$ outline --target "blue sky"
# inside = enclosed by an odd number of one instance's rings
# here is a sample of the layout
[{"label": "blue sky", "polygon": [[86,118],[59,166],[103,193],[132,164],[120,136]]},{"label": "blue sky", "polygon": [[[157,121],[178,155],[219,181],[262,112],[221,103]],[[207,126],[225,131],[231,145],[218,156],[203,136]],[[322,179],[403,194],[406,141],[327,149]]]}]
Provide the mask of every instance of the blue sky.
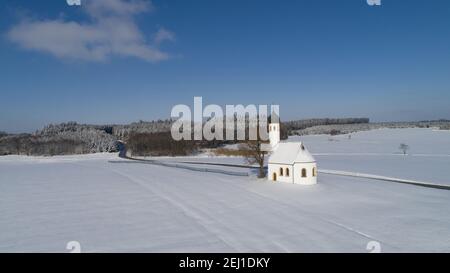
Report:
[{"label": "blue sky", "polygon": [[116,0],[82,0],[82,7],[68,6],[65,0],[40,1],[2,0],[0,4],[0,130],[11,132],[31,132],[49,123],[72,121],[83,123],[124,123],[169,117],[172,106],[178,104],[193,104],[193,96],[203,96],[204,104],[279,104],[282,120],[322,117],[368,117],[375,121],[396,121],[450,118],[450,0],[382,0],[382,6],[371,7],[363,0],[299,0],[295,1],[235,0],[155,0],[151,2]]}]

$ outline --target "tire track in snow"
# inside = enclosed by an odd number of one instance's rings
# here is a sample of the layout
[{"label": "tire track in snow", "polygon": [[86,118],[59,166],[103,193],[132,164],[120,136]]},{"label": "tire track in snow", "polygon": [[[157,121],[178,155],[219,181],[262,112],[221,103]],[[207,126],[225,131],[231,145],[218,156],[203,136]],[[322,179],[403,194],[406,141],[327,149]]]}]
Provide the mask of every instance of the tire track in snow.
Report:
[{"label": "tire track in snow", "polygon": [[[328,223],[345,230],[352,233],[357,234],[360,236],[369,240],[377,241],[393,248],[398,250],[398,248],[374,237],[357,229],[351,227],[347,225],[318,216],[306,211],[300,207],[296,206],[297,209],[302,211],[304,214],[326,223]],[[179,162],[177,163],[192,164],[201,164],[214,165],[226,167],[234,167],[238,166],[250,168],[248,166],[233,164],[212,163],[198,162],[191,162],[185,161],[183,162]],[[242,189],[247,191],[247,192],[259,195],[259,196],[284,205],[286,207],[292,207],[291,205],[281,201],[272,198],[257,192],[251,191],[241,186]],[[227,182],[222,184],[227,185]],[[391,181],[394,182],[396,181]]]},{"label": "tire track in snow", "polygon": [[[405,156],[404,154],[400,153],[312,153],[313,156],[386,156],[401,157],[405,157]],[[406,156],[408,157],[450,157],[450,154],[425,154],[421,153],[423,154],[407,154]]]},{"label": "tire track in snow", "polygon": [[[421,181],[403,179],[390,177],[381,176],[370,174],[351,172],[344,171],[332,170],[319,169],[318,172],[321,173],[344,176],[365,178],[375,180],[391,182],[411,185],[436,189],[445,190],[450,190],[450,185],[444,184],[439,184]],[[237,167],[253,169],[258,167],[235,164],[216,163],[194,162],[186,162],[179,162],[186,164],[207,165],[212,165],[228,167]]]},{"label": "tire track in snow", "polygon": [[[295,206],[297,210],[301,210],[303,213],[308,215],[311,217],[333,225],[343,229],[349,232],[352,232],[372,241],[377,241],[383,244],[393,248],[395,249],[399,249],[399,248],[389,244],[375,237],[356,229],[344,224],[318,216],[309,212],[298,206]],[[292,205],[272,198],[260,193],[254,192],[252,192],[266,198],[284,205],[287,207],[292,207]]]},{"label": "tire track in snow", "polygon": [[450,185],[441,184],[437,184],[426,182],[414,180],[402,179],[390,177],[376,175],[363,173],[351,172],[335,170],[329,170],[321,169],[317,172],[326,174],[343,176],[364,178],[367,179],[384,181],[398,183],[411,185],[424,187],[445,190],[450,190]]},{"label": "tire track in snow", "polygon": [[[167,202],[174,207],[182,211],[183,214],[189,218],[193,219],[196,223],[202,227],[207,233],[212,235],[223,243],[231,250],[238,251],[233,246],[219,235],[213,232],[206,226],[202,222],[201,216],[194,211],[189,209],[184,205],[180,202],[175,200],[164,193],[160,191],[155,191],[155,188],[149,187],[143,180],[139,179],[120,171],[113,169],[105,167],[99,167],[107,171],[112,172],[126,179],[134,184],[139,186],[143,188],[151,193]],[[88,167],[81,163],[73,163],[84,167]],[[151,166],[157,168],[162,166]]]},{"label": "tire track in snow", "polygon": [[[175,200],[174,196],[170,197],[159,189],[155,191],[154,187],[150,188],[143,180],[132,177],[129,175],[115,170],[115,172],[146,188],[159,196],[162,196],[194,218],[203,227],[209,232],[213,234],[219,238],[231,248],[241,252],[248,252],[256,248],[241,243],[239,238],[236,238],[236,234],[243,233],[256,234],[258,231],[248,229],[242,230],[243,227],[237,227],[233,223],[229,224],[218,217],[211,218],[211,215],[202,211],[202,208],[196,207],[189,208],[181,201]],[[310,234],[315,234],[323,239],[326,237],[341,240],[330,235],[327,228],[322,225],[312,225],[315,222],[325,222],[340,229],[345,227],[334,222],[326,221],[322,218],[316,216],[301,209],[302,212],[301,219],[288,216],[286,218],[295,223],[295,226],[301,226],[310,233],[305,233],[306,238]],[[221,187],[225,187],[234,191],[238,188],[245,191],[245,195],[254,197],[249,198],[253,203],[257,199],[261,200],[260,204],[267,204],[267,207],[276,207],[270,204],[271,202],[283,207],[282,213],[287,208],[292,209],[292,206],[249,190],[241,186],[231,185],[224,178],[210,179],[214,182],[219,182],[216,180],[222,180],[218,183]],[[261,241],[271,242],[273,245],[286,252],[291,252],[291,250],[280,242],[261,233],[259,236]],[[209,220],[220,226],[221,232],[217,232],[210,229],[207,223]],[[361,237],[364,233],[359,233],[352,229],[347,227],[346,231]],[[362,236],[371,240],[375,240],[372,236]],[[310,225],[304,225],[306,220]],[[162,166],[151,166],[157,168]],[[175,171],[183,172],[181,169]],[[265,228],[270,228],[273,226],[268,226]],[[292,235],[286,235],[282,237],[291,236]],[[174,195],[173,191],[171,194]]]},{"label": "tire track in snow", "polygon": [[[296,210],[301,210],[303,214],[315,219],[328,223],[345,230],[352,233],[356,234],[370,240],[377,241],[393,248],[398,248],[391,245],[383,241],[356,229],[344,224],[321,217],[311,213],[296,205]],[[237,185],[239,187],[243,190],[250,194],[256,195],[260,198],[262,198],[265,200],[269,200],[278,204],[282,205],[287,208],[291,208],[292,205],[270,197],[266,195],[253,191],[241,186]],[[236,185],[231,186],[222,177],[217,179],[222,181],[220,183],[225,186],[230,188],[232,187],[236,187]],[[213,180],[214,182],[218,182],[217,180]]]},{"label": "tire track in snow", "polygon": [[[238,228],[224,220],[220,217],[214,216],[217,214],[207,214],[211,211],[207,209],[209,208],[198,207],[183,203],[183,200],[177,200],[176,194],[174,191],[169,193],[173,196],[169,197],[167,194],[160,190],[157,189],[158,195],[163,195],[170,199],[174,203],[178,204],[182,209],[190,214],[192,214],[199,223],[202,226],[208,231],[223,241],[227,246],[236,251],[241,252],[254,252],[255,247],[253,247],[241,242],[242,241],[241,237],[237,238],[233,236],[239,233],[251,233],[255,234],[257,232],[254,230]],[[219,228],[208,225],[208,223],[215,223],[213,224],[221,227]],[[280,247],[280,245],[274,243],[274,245],[278,245],[278,247],[284,251],[289,251],[284,248]],[[261,236],[265,242],[268,239],[262,236]],[[180,172],[183,172],[183,170],[176,170]],[[171,184],[166,181],[165,184]],[[160,182],[156,182],[157,184],[161,184]],[[157,168],[161,166],[154,166]],[[139,179],[143,183],[143,181]],[[151,191],[155,192],[154,190]]]},{"label": "tire track in snow", "polygon": [[[356,234],[365,238],[373,241],[377,241],[395,249],[399,249],[396,247],[385,242],[384,241],[377,238],[368,234],[344,224],[315,215],[299,206],[294,205],[296,209],[297,210],[301,210],[303,214],[307,215],[312,218],[328,223],[352,233]],[[267,200],[267,199],[273,202],[275,202],[282,205],[287,208],[292,208],[292,204],[289,204],[285,202],[273,198],[261,193],[246,188],[241,186],[238,187],[240,187],[247,192],[258,196]],[[223,183],[226,184],[228,183]]]},{"label": "tire track in snow", "polygon": [[176,200],[164,193],[160,191],[155,190],[155,188],[149,187],[145,182],[140,179],[138,179],[127,174],[116,170],[109,170],[144,188],[148,191],[161,198],[169,203],[173,206],[179,209],[188,217],[192,219],[199,225],[208,233],[212,235],[218,239],[231,249],[236,251],[236,249],[228,242],[218,234],[213,232],[203,223],[202,216],[187,207],[180,202]]}]

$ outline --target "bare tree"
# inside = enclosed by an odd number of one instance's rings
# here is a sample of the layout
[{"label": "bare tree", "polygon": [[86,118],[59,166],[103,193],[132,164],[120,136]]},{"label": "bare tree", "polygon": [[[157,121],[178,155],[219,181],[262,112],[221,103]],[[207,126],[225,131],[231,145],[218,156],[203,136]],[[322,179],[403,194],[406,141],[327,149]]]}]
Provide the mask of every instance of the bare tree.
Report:
[{"label": "bare tree", "polygon": [[399,149],[404,153],[402,154],[406,155],[408,150],[409,150],[409,145],[403,143],[401,145],[400,143]]},{"label": "bare tree", "polygon": [[267,152],[262,149],[262,144],[264,143],[260,140],[255,140],[251,141],[248,141],[245,143],[239,145],[240,150],[244,151],[244,157],[247,163],[251,165],[256,164],[258,164],[259,167],[258,178],[264,178],[266,174],[265,173],[264,164],[265,160],[265,156]]},{"label": "bare tree", "polygon": [[[258,173],[258,178],[265,178],[266,174],[264,166],[265,161],[265,157],[267,153],[267,149],[264,149],[263,145],[269,141],[263,141],[262,135],[260,124],[260,120],[258,118],[256,129],[257,131],[256,136],[256,140],[252,140],[248,139],[246,142],[239,145],[239,149],[243,152],[244,160],[250,165],[256,164],[259,166]],[[269,122],[272,118],[270,115]]]}]

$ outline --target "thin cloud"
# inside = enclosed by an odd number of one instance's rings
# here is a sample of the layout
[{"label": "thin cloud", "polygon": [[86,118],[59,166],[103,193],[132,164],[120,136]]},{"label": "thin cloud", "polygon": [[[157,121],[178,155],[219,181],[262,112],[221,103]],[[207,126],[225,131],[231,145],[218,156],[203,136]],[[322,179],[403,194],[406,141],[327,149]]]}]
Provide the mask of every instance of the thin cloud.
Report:
[{"label": "thin cloud", "polygon": [[175,37],[174,33],[164,28],[160,28],[156,33],[155,35],[154,42],[158,45],[165,41],[171,41],[171,42],[175,41]]},{"label": "thin cloud", "polygon": [[25,19],[11,28],[7,34],[8,39],[24,49],[45,52],[57,57],[62,58],[89,61],[105,61],[113,56],[134,57],[150,62],[156,62],[170,59],[170,55],[160,49],[159,45],[164,41],[174,41],[175,37],[173,33],[162,28],[155,34],[152,44],[147,41],[143,33],[134,20],[135,15],[153,10],[152,2],[141,0],[128,1],[124,0],[92,0],[83,2],[82,10],[91,18],[89,22],[66,21],[62,19],[52,20],[37,20]]}]

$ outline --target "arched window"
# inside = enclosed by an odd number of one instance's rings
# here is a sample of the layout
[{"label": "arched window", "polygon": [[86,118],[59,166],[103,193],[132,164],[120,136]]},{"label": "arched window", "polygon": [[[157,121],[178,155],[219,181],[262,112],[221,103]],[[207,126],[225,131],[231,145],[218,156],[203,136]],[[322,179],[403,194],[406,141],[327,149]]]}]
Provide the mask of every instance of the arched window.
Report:
[{"label": "arched window", "polygon": [[315,178],[317,175],[317,171],[315,167],[314,166],[312,170],[312,174]]},{"label": "arched window", "polygon": [[285,171],[286,171],[286,175],[288,178],[290,174],[289,173],[289,169],[287,167]]},{"label": "arched window", "polygon": [[305,168],[303,168],[301,172],[301,177],[305,178],[306,176],[307,178],[307,172]]},{"label": "arched window", "polygon": [[280,167],[280,176],[283,176],[283,168]]}]

